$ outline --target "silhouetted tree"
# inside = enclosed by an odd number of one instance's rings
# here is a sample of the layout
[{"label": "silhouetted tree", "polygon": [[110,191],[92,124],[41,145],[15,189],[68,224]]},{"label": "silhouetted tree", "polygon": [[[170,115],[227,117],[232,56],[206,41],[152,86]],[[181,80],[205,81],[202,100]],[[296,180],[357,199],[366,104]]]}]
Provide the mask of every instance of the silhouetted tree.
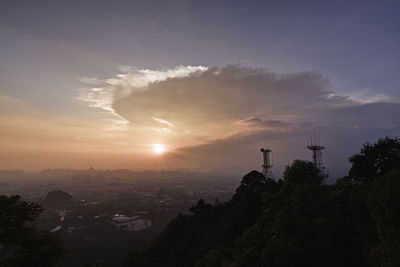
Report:
[{"label": "silhouetted tree", "polygon": [[35,223],[37,218],[43,210],[38,203],[22,201],[19,196],[12,196],[8,197],[3,195],[0,198],[0,266],[54,266],[59,257],[63,255],[64,251],[64,247],[62,242],[56,235],[46,232],[38,230]]},{"label": "silhouetted tree", "polygon": [[231,266],[334,266],[336,260],[330,252],[333,236],[334,223],[332,224],[335,217],[334,210],[334,203],[326,187],[321,184],[323,179],[318,169],[310,162],[297,160],[285,169],[283,186],[276,194],[265,194],[264,199],[264,211],[259,217],[255,225],[244,232],[238,241],[236,250],[232,253],[236,256]]},{"label": "silhouetted tree", "polygon": [[376,180],[373,185],[368,197],[368,206],[374,222],[376,223],[376,227],[379,239],[379,244],[373,249],[373,255],[380,266],[400,266],[400,170],[395,168],[392,172]]},{"label": "silhouetted tree", "polygon": [[253,171],[246,175],[243,179],[233,198],[226,203],[212,205],[200,200],[195,206],[190,209],[193,213],[192,215],[180,215],[169,223],[164,231],[160,234],[149,248],[145,251],[132,253],[127,265],[140,266],[194,266],[197,262],[198,266],[212,266],[211,261],[215,267],[218,261],[227,256],[219,248],[228,248],[233,246],[235,241],[243,230],[253,225],[256,219],[262,211],[262,194],[270,190],[277,188],[277,184],[271,180],[266,180],[262,174],[256,171]]},{"label": "silhouetted tree", "polygon": [[206,202],[202,199],[200,199],[196,205],[190,208],[190,211],[196,214],[197,212],[197,214],[201,213],[206,212],[213,207],[212,206],[211,204],[206,204]]},{"label": "silhouetted tree", "polygon": [[349,176],[357,182],[371,184],[376,177],[387,174],[396,167],[400,167],[400,139],[396,137],[393,138],[389,137],[379,139],[375,144],[366,143],[361,150],[361,152],[350,157],[349,161],[353,164],[349,172]]},{"label": "silhouetted tree", "polygon": [[335,184],[329,187],[331,195],[335,202],[337,218],[336,216],[337,226],[335,232],[335,237],[333,248],[337,254],[341,261],[341,266],[368,266],[370,250],[371,246],[376,242],[376,235],[375,226],[370,217],[369,211],[366,205],[366,199],[368,192],[365,187],[355,182],[348,176],[337,180]]},{"label": "silhouetted tree", "polygon": [[303,184],[314,185],[320,185],[323,181],[324,177],[319,170],[312,162],[300,160],[295,160],[292,164],[285,169],[284,174],[284,180],[286,183],[286,185],[299,185]]},{"label": "silhouetted tree", "polygon": [[400,165],[400,140],[397,138],[386,137],[380,139],[374,143],[368,143],[364,145],[359,154],[356,154],[348,158],[352,165],[348,176],[337,180],[335,184],[331,187],[331,193],[335,200],[338,212],[338,217],[343,228],[337,232],[337,247],[346,248],[341,250],[342,255],[346,262],[359,266],[374,265],[373,256],[373,249],[379,242],[376,222],[372,220],[370,209],[367,205],[367,199],[370,193],[374,181],[378,182],[384,176]]}]

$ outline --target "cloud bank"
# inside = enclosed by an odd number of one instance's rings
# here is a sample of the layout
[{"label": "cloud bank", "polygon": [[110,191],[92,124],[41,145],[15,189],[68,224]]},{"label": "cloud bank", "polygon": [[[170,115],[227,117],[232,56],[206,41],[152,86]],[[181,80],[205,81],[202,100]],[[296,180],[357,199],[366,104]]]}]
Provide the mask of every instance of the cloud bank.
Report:
[{"label": "cloud bank", "polygon": [[336,94],[329,81],[318,72],[301,72],[289,74],[277,74],[264,69],[235,65],[229,65],[224,67],[180,66],[172,69],[156,70],[139,70],[126,67],[121,69],[121,73],[109,79],[82,78],[81,81],[90,87],[84,90],[80,98],[91,106],[101,108],[114,114],[125,121],[132,134],[139,131],[144,131],[175,149],[169,158],[172,164],[178,164],[200,167],[242,166],[246,169],[250,166],[258,167],[259,157],[257,150],[262,144],[270,144],[278,156],[276,165],[283,165],[294,156],[305,157],[309,154],[305,149],[305,139],[311,135],[315,128],[319,129],[334,158],[342,158],[332,162],[331,166],[343,164],[344,158],[357,151],[362,142],[371,141],[381,135],[398,135],[400,123],[400,105],[394,101],[359,101],[355,98]]}]

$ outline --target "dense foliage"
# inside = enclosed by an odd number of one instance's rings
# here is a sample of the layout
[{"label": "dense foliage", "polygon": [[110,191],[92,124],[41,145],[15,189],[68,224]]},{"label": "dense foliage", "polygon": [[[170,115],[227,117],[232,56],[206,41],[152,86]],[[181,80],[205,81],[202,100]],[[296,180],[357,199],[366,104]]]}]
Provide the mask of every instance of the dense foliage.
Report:
[{"label": "dense foliage", "polygon": [[21,200],[19,196],[12,196],[8,197],[3,195],[0,198],[0,266],[44,266],[55,266],[56,262],[64,253],[64,247],[62,242],[59,237],[51,233],[41,231],[37,228],[35,223],[38,217],[43,210],[39,204]]},{"label": "dense foliage", "polygon": [[245,176],[232,199],[225,203],[206,204],[202,199],[191,210],[193,215],[181,215],[173,220],[147,250],[132,253],[127,261],[127,266],[194,266],[199,267],[238,266],[400,266],[400,139],[386,137],[373,144],[365,144],[360,153],[349,158],[352,165],[349,175],[340,179],[333,185],[324,185],[324,177],[311,162],[297,160],[287,167],[282,181],[276,182],[253,170]]}]

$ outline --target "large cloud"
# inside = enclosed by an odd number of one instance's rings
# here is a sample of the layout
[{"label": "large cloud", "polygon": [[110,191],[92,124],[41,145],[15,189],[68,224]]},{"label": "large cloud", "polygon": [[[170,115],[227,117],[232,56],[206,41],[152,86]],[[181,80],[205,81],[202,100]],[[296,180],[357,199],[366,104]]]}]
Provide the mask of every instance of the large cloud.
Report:
[{"label": "large cloud", "polygon": [[190,133],[194,136],[221,137],[244,130],[250,130],[242,122],[250,118],[255,117],[267,121],[284,121],[288,123],[306,121],[308,116],[311,111],[322,107],[349,104],[349,100],[332,97],[332,93],[328,88],[328,82],[318,73],[305,72],[286,75],[279,75],[259,69],[235,66],[228,66],[221,68],[210,68],[206,71],[182,77],[168,79],[151,83],[145,90],[134,90],[130,94],[115,101],[112,106],[116,113],[128,120],[134,126],[140,127],[145,126],[167,128],[177,134]]},{"label": "large cloud", "polygon": [[[258,157],[256,148],[265,143],[273,144],[281,165],[285,164],[286,159],[292,159],[292,155],[304,156],[305,139],[310,136],[315,128],[319,128],[324,140],[332,145],[343,141],[343,146],[331,148],[334,154],[342,156],[355,151],[362,141],[368,141],[380,135],[394,135],[399,133],[400,120],[397,115],[400,111],[400,105],[396,103],[363,103],[353,98],[336,94],[328,81],[318,72],[302,72],[290,74],[276,74],[263,69],[234,65],[230,66],[209,68],[201,67],[180,67],[178,75],[177,69],[154,72],[153,78],[143,81],[143,71],[127,71],[107,80],[85,80],[95,85],[82,99],[103,108],[111,111],[125,120],[133,131],[140,129],[159,135],[161,140],[171,144],[176,150],[171,158],[200,166],[205,165],[215,167],[225,165],[235,165],[240,162],[247,166]],[[214,154],[219,160],[209,160]],[[299,149],[303,149],[301,153],[295,153]]]}]

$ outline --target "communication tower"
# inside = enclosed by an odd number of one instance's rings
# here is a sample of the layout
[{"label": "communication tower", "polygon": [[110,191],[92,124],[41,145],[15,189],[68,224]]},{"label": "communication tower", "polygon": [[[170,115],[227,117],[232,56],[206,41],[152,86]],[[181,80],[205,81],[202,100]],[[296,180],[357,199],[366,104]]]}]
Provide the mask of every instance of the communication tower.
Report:
[{"label": "communication tower", "polygon": [[325,168],[323,165],[323,161],[322,152],[325,148],[325,147],[319,144],[319,135],[317,139],[317,134],[318,133],[314,132],[314,137],[311,137],[310,140],[309,144],[307,146],[308,149],[312,151],[312,156],[313,162],[318,169],[322,172],[323,172]]},{"label": "communication tower", "polygon": [[263,154],[263,163],[262,167],[263,171],[263,175],[267,178],[274,179],[272,172],[272,169],[271,169],[273,165],[271,163],[271,154],[272,150],[267,146],[264,147],[266,148],[261,148],[260,150]]}]

